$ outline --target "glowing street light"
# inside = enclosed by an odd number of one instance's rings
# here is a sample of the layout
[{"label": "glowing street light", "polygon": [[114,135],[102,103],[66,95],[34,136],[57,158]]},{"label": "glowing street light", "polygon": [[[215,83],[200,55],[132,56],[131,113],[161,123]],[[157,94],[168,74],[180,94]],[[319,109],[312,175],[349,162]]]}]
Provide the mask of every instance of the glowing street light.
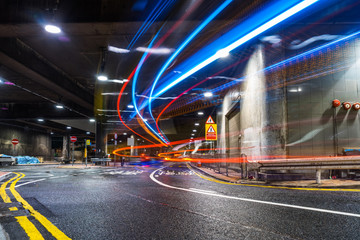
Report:
[{"label": "glowing street light", "polygon": [[108,79],[108,77],[104,75],[98,75],[97,78],[99,81],[107,81]]},{"label": "glowing street light", "polygon": [[58,27],[54,25],[48,24],[49,25],[45,25],[44,29],[48,32],[50,33],[57,34],[61,33],[61,29]]}]

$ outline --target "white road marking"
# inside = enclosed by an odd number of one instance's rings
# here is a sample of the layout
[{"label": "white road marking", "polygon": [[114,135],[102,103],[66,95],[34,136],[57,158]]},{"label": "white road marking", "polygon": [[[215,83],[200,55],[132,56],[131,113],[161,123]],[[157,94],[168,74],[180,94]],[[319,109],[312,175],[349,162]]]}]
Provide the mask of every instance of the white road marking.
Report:
[{"label": "white road marking", "polygon": [[[23,183],[15,186],[15,188],[25,185],[37,182],[47,180],[44,178],[42,179],[40,179],[36,180]],[[10,187],[9,187],[5,189],[10,189]]]},{"label": "white road marking", "polygon": [[188,189],[201,192],[210,193],[216,193],[216,191],[206,190],[198,189],[194,188],[190,188]]},{"label": "white road marking", "polygon": [[69,176],[67,175],[63,175],[65,176],[60,176],[50,177],[50,179],[62,178],[67,177]]},{"label": "white road marking", "polygon": [[111,175],[135,175],[143,173],[143,171],[142,170],[128,171],[121,170],[119,171],[114,171],[102,173],[104,175],[110,174]]},{"label": "white road marking", "polygon": [[319,212],[329,213],[333,214],[349,216],[354,217],[359,217],[360,219],[360,214],[336,211],[325,209],[309,207],[304,206],[287,204],[272,202],[253,199],[243,198],[238,197],[219,194],[218,193],[204,192],[203,190],[199,191],[194,189],[189,189],[177,187],[165,184],[156,179],[155,180],[154,173],[164,168],[161,168],[154,171],[150,174],[150,178],[155,182],[158,184],[168,188],[175,189],[183,191],[198,193],[212,196],[243,201],[257,203],[271,205],[283,207],[299,209],[312,211]]}]

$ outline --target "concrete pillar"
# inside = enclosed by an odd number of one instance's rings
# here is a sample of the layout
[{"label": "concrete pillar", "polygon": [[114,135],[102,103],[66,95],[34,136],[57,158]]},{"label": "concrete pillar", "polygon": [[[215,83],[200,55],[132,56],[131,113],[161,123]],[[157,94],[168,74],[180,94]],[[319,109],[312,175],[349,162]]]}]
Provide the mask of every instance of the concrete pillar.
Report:
[{"label": "concrete pillar", "polygon": [[104,157],[106,148],[106,142],[105,144],[106,139],[106,135],[105,131],[104,126],[101,119],[97,119],[96,124],[96,134],[95,138],[96,142],[96,152],[95,157],[102,158],[100,157]]},{"label": "concrete pillar", "polygon": [[69,137],[70,136],[66,135],[64,136],[63,137],[63,142],[62,157],[66,159],[70,159],[70,150]]},{"label": "concrete pillar", "polygon": [[321,171],[322,170],[318,169],[316,171],[316,183],[319,184],[321,183]]}]

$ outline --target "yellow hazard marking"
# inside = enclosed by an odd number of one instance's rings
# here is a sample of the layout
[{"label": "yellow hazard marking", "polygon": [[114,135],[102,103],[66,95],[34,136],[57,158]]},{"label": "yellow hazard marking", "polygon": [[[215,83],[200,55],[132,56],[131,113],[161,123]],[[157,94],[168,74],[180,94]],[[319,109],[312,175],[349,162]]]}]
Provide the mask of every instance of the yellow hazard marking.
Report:
[{"label": "yellow hazard marking", "polygon": [[227,182],[219,180],[209,177],[203,175],[199,173],[190,166],[190,164],[186,163],[187,167],[192,171],[198,176],[206,180],[218,183],[232,185],[237,185],[255,187],[267,188],[282,189],[298,190],[311,191],[321,191],[348,192],[360,192],[360,189],[350,189],[332,188],[316,188],[296,187],[292,187],[272,186],[268,186],[252,184],[248,184],[236,183]]},{"label": "yellow hazard marking", "polygon": [[40,240],[44,239],[41,234],[30,220],[25,216],[18,216],[20,217],[15,217],[20,225],[25,231],[27,235],[28,235],[30,240]]},{"label": "yellow hazard marking", "polygon": [[45,217],[34,209],[27,201],[25,201],[15,189],[15,187],[16,183],[22,178],[26,176],[24,175],[26,174],[20,173],[22,175],[18,178],[11,184],[10,189],[11,193],[13,194],[17,201],[22,203],[23,207],[28,210],[35,219],[39,221],[56,239],[66,240],[70,239],[72,239],[68,237],[54,225]]},{"label": "yellow hazard marking", "polygon": [[9,197],[6,193],[6,188],[9,183],[20,176],[20,174],[15,174],[17,175],[1,185],[0,190],[0,194],[5,204],[6,203],[11,203],[11,201]]},{"label": "yellow hazard marking", "polygon": [[[40,233],[36,228],[28,219],[26,216],[18,216],[20,217],[15,217],[15,218],[24,230],[28,236],[30,240],[35,240],[39,239],[40,240],[44,239]],[[0,194],[2,198],[5,203],[11,203],[11,199],[9,197],[6,193],[6,186],[12,181],[20,177],[20,174],[16,173],[15,174],[17,175],[1,185],[0,190]],[[16,207],[10,207],[9,210],[12,211],[16,211],[19,209]]]}]

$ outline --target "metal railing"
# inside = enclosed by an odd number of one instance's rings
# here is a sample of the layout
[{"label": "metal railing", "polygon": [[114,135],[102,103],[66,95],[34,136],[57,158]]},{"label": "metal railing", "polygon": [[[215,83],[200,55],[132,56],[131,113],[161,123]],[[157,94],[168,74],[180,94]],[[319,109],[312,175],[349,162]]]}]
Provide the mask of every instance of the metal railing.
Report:
[{"label": "metal railing", "polygon": [[319,185],[321,182],[321,171],[324,170],[349,169],[360,169],[360,156],[345,156],[343,157],[330,157],[308,158],[291,159],[273,160],[266,160],[258,161],[258,173],[263,173],[267,171],[280,170],[316,170],[316,181]]}]

